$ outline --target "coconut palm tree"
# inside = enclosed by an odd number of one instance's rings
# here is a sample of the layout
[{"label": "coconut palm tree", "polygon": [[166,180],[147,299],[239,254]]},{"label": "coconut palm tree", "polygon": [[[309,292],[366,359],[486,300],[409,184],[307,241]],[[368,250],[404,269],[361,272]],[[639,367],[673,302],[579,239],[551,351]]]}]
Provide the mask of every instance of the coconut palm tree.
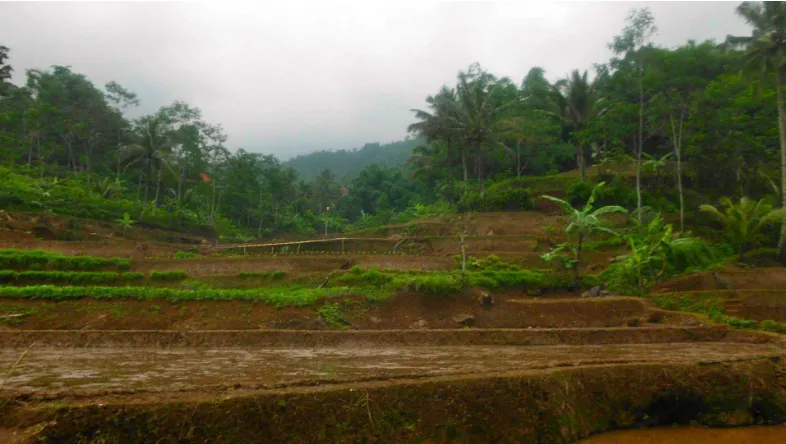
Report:
[{"label": "coconut palm tree", "polygon": [[159,199],[161,184],[163,178],[164,170],[169,168],[171,146],[163,119],[158,116],[148,116],[137,121],[137,135],[139,143],[126,146],[120,163],[126,167],[136,164],[140,164],[140,188],[142,172],[146,170],[147,176],[144,192],[144,201],[147,202],[150,182],[154,169],[157,173],[155,197],[155,206]]},{"label": "coconut palm tree", "polygon": [[[596,96],[593,86],[588,79],[588,74],[586,70],[582,73],[578,70],[574,70],[568,78],[560,80],[553,86],[554,100],[558,107],[556,115],[576,134],[585,129],[591,120],[601,113],[600,101]],[[586,162],[582,140],[576,140],[576,159],[582,181],[586,180]]]},{"label": "coconut palm tree", "polygon": [[454,108],[448,119],[459,139],[462,147],[462,161],[465,162],[465,153],[469,151],[475,155],[475,166],[477,170],[477,176],[481,186],[481,197],[485,194],[483,175],[484,150],[492,144],[500,130],[501,115],[504,109],[514,103],[495,103],[489,91],[497,81],[496,77],[482,70],[478,64],[472,64],[467,72],[460,72],[458,76],[457,93],[457,100],[453,102]]},{"label": "coconut palm tree", "polygon": [[700,210],[706,213],[723,225],[730,242],[737,249],[739,260],[743,259],[744,254],[752,248],[760,240],[764,227],[781,220],[786,212],[784,208],[776,209],[766,198],[756,201],[745,197],[741,198],[738,203],[732,202],[728,197],[724,197],[719,201],[724,208],[722,211],[712,205],[701,205]]},{"label": "coconut palm tree", "polygon": [[[757,73],[766,78],[774,78],[776,85],[779,136],[781,148],[781,186],[782,206],[786,209],[786,182],[786,105],[783,94],[783,88],[786,81],[786,2],[744,2],[737,7],[737,13],[745,19],[754,28],[751,36],[727,36],[727,43],[731,45],[745,47],[747,51],[746,69]],[[781,261],[786,260],[786,217],[784,217],[778,247],[778,256]]]},{"label": "coconut palm tree", "polygon": [[468,181],[468,171],[465,151],[458,146],[455,127],[450,119],[456,108],[456,91],[444,85],[437,95],[427,97],[426,101],[431,111],[412,109],[418,122],[409,125],[408,131],[424,136],[427,142],[443,142],[446,153],[446,157],[450,158],[454,149],[459,149],[461,152],[464,180]]}]

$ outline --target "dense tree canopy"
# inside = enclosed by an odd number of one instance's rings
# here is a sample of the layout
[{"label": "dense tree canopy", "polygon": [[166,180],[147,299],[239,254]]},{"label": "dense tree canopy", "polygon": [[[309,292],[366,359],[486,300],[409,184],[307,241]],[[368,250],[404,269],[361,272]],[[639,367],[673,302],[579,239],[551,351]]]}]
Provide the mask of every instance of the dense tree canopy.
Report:
[{"label": "dense tree canopy", "polygon": [[[150,215],[168,214],[179,228],[207,226],[242,237],[343,230],[404,220],[414,214],[429,214],[425,206],[444,203],[482,210],[528,208],[531,204],[523,190],[527,178],[577,170],[576,181],[588,181],[589,170],[607,175],[606,165],[632,159],[640,170],[657,172],[657,185],[642,183],[637,205],[657,203],[662,209],[687,211],[726,195],[758,197],[774,193],[785,199],[786,176],[778,179],[777,160],[783,160],[782,174],[786,175],[786,112],[782,94],[786,35],[784,3],[742,3],[737,12],[755,28],[751,36],[731,37],[724,43],[691,41],[674,48],[658,47],[649,40],[657,29],[649,10],[633,10],[626,25],[609,44],[613,59],[598,62],[592,76],[586,67],[577,67],[565,78],[551,81],[543,67],[523,67],[521,80],[495,76],[476,63],[459,72],[454,83],[437,87],[414,112],[409,131],[415,137],[385,145],[369,143],[360,150],[316,153],[281,162],[273,156],[228,147],[222,126],[205,120],[199,108],[178,101],[151,114],[130,120],[125,113],[140,103],[137,95],[115,82],[100,86],[65,65],[27,71],[24,85],[11,83],[13,49],[0,45],[0,163],[17,174],[52,185],[54,177],[83,185],[90,196],[112,197],[137,220],[160,221]],[[575,185],[571,192],[591,189]]]}]

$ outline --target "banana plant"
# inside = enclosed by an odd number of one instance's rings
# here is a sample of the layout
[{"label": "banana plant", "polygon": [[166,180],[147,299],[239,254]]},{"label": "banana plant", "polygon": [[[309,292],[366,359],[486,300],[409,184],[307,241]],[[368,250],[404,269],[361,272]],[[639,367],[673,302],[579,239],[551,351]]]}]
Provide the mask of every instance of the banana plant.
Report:
[{"label": "banana plant", "polygon": [[123,229],[124,234],[129,228],[130,230],[135,222],[135,221],[131,219],[131,217],[129,213],[125,211],[123,218],[119,218],[115,220]]},{"label": "banana plant", "polygon": [[630,249],[629,253],[616,258],[621,268],[617,271],[625,274],[630,273],[635,275],[636,286],[640,293],[651,283],[659,281],[671,271],[692,263],[699,264],[707,254],[706,247],[699,239],[691,237],[675,237],[672,225],[664,222],[661,214],[657,214],[649,223],[641,226],[634,232],[626,236]]},{"label": "banana plant", "polygon": [[595,209],[593,205],[596,200],[598,192],[605,186],[605,182],[601,182],[594,187],[588,200],[582,209],[575,208],[567,201],[544,194],[543,198],[556,203],[560,205],[568,217],[570,221],[564,230],[568,237],[574,239],[574,243],[570,248],[574,254],[573,268],[575,273],[574,278],[577,285],[579,278],[579,270],[582,260],[582,247],[583,243],[590,235],[600,232],[616,236],[620,234],[606,226],[604,222],[600,217],[604,215],[616,213],[627,213],[626,209],[620,206],[606,206]]},{"label": "banana plant", "polygon": [[750,250],[754,245],[760,242],[763,229],[769,225],[777,223],[783,220],[785,212],[783,208],[776,209],[768,199],[754,200],[744,197],[737,202],[733,202],[727,196],[720,199],[722,210],[710,205],[701,205],[700,210],[706,213],[718,222],[724,226],[728,240],[737,250],[739,260],[743,259],[745,252]]}]

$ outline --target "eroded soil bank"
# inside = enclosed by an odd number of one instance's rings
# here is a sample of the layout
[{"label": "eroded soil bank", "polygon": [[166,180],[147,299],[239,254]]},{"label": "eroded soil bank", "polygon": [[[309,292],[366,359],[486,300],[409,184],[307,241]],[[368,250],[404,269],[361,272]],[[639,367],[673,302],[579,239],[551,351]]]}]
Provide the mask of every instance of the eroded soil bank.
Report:
[{"label": "eroded soil bank", "polygon": [[0,416],[0,429],[22,431],[43,423],[34,433],[45,442],[72,443],[99,440],[103,442],[371,442],[482,442],[567,443],[607,430],[647,425],[652,426],[692,421],[713,426],[782,422],[786,414],[786,398],[783,393],[784,367],[779,358],[761,358],[708,364],[679,362],[606,365],[519,371],[490,375],[437,376],[432,378],[361,382],[267,390],[225,392],[219,395],[167,392],[154,395],[131,395],[67,402],[59,399],[57,403],[10,400]]}]

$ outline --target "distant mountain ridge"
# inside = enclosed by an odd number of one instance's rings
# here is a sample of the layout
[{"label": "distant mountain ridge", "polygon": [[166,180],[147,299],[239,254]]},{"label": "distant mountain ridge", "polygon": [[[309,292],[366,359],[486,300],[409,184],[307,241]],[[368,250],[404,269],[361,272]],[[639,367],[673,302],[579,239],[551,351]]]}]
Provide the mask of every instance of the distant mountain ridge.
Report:
[{"label": "distant mountain ridge", "polygon": [[294,168],[298,173],[301,180],[312,181],[326,168],[331,170],[340,182],[345,183],[349,182],[365,167],[372,164],[377,164],[392,167],[403,165],[412,154],[414,148],[425,143],[422,138],[416,137],[386,144],[374,143],[368,143],[359,149],[330,151],[325,150],[303,155],[299,155],[283,163]]}]

